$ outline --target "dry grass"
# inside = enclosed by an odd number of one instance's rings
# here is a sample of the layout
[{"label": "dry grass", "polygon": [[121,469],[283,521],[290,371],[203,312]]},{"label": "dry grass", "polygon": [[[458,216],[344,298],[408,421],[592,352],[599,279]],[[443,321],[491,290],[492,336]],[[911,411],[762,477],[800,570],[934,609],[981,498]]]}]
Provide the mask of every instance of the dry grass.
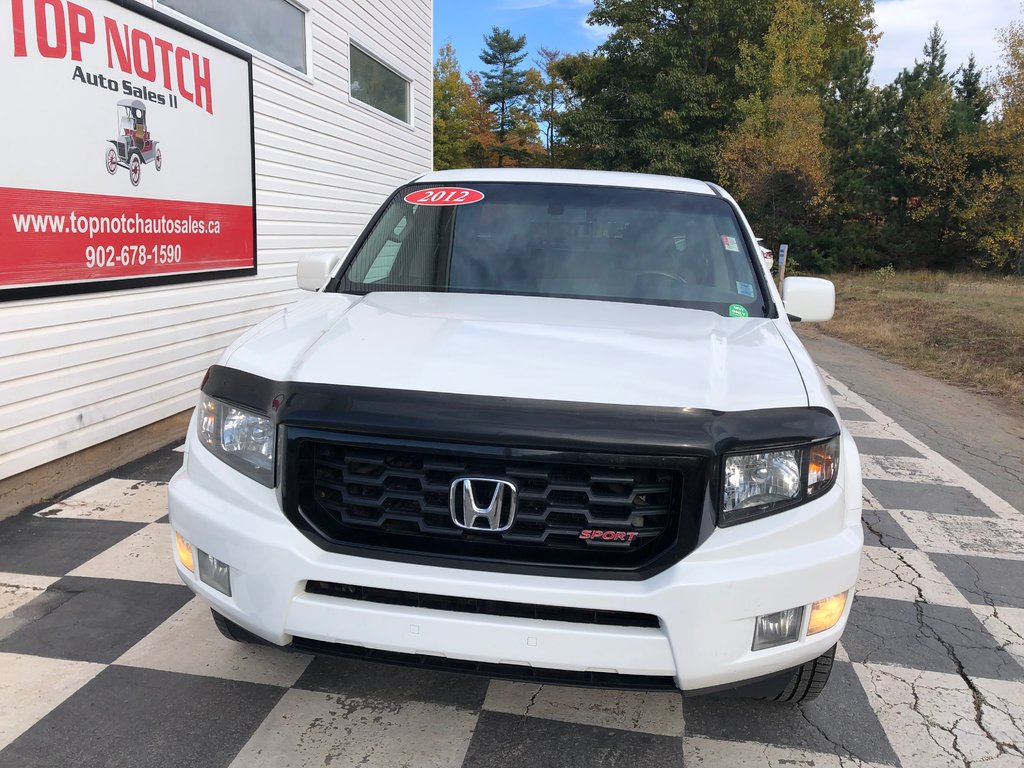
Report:
[{"label": "dry grass", "polygon": [[824,332],[875,351],[899,363],[956,384],[1006,398],[1024,406],[1024,279],[924,272],[900,273],[882,271],[832,276],[837,288],[836,318],[820,327]]}]

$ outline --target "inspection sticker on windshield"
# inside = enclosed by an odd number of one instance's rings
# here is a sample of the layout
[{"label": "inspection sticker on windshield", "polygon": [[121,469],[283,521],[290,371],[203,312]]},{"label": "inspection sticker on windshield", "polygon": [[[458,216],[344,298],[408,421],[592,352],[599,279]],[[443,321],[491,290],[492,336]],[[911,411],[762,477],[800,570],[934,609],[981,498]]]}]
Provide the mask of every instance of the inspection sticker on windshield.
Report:
[{"label": "inspection sticker on windshield", "polygon": [[478,202],[484,199],[484,193],[474,189],[458,187],[434,187],[415,191],[408,194],[404,197],[405,202],[416,205],[448,206],[455,205],[464,205]]},{"label": "inspection sticker on windshield", "polygon": [[749,317],[749,312],[742,304],[730,304],[728,311],[730,317]]},{"label": "inspection sticker on windshield", "polygon": [[752,284],[744,282],[736,281],[736,292],[741,295],[751,298],[754,298],[754,289]]},{"label": "inspection sticker on windshield", "polygon": [[734,252],[738,252],[740,249],[737,241],[735,237],[725,235],[721,235],[721,239],[726,250]]}]

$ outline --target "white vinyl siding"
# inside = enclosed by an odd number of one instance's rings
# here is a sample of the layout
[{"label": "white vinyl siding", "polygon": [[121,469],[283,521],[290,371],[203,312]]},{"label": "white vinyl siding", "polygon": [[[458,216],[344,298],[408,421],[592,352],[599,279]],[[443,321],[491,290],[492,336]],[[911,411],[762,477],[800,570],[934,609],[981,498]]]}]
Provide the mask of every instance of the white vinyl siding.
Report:
[{"label": "white vinyl siding", "polygon": [[[258,275],[245,278],[0,303],[0,480],[194,407],[202,374],[228,344],[253,324],[300,297],[295,280],[295,262],[304,252],[333,251],[344,254],[383,199],[398,185],[430,169],[432,162],[432,0],[309,0],[310,34],[307,77],[254,54],[253,64]],[[410,126],[349,99],[349,46],[352,33],[384,61],[410,78]]]}]

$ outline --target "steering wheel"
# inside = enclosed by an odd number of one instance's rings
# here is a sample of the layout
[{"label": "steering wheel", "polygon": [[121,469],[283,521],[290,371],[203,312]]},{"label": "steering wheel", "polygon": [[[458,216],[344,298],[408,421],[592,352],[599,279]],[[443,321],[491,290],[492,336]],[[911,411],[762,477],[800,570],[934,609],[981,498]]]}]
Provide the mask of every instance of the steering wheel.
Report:
[{"label": "steering wheel", "polygon": [[661,271],[650,270],[637,273],[634,277],[634,280],[638,280],[643,277],[648,276],[654,276],[669,279],[684,285],[688,284],[686,279],[679,275]]}]

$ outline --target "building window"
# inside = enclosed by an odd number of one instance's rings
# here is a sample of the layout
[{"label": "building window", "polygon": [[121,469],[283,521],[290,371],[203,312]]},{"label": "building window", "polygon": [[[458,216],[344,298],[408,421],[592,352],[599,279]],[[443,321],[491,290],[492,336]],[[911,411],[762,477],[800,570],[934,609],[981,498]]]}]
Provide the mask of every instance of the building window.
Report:
[{"label": "building window", "polygon": [[220,0],[160,0],[161,4],[173,9],[262,53],[302,72],[306,72],[306,44],[305,11],[285,0],[234,0],[227,2]]},{"label": "building window", "polygon": [[410,122],[409,94],[410,90],[409,81],[353,45],[350,45],[350,89],[352,97],[409,124]]}]

